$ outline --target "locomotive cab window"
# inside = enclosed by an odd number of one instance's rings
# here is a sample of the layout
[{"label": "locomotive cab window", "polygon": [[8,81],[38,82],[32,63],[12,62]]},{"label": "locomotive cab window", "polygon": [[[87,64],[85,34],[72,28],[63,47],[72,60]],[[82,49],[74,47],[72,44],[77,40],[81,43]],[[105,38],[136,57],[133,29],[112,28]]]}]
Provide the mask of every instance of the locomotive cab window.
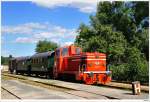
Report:
[{"label": "locomotive cab window", "polygon": [[68,54],[68,48],[63,48],[62,51],[62,56],[67,56]]},{"label": "locomotive cab window", "polygon": [[76,54],[80,54],[80,48],[76,48],[75,51]]}]

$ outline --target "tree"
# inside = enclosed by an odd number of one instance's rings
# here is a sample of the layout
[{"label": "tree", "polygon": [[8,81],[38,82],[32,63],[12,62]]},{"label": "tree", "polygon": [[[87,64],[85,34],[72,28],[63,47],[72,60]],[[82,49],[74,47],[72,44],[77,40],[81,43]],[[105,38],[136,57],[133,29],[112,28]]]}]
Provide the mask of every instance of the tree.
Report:
[{"label": "tree", "polygon": [[96,52],[94,51],[102,52],[107,54],[107,63],[112,65],[111,66],[111,70],[113,70],[114,74],[113,78],[119,80],[128,80],[132,81],[135,80],[148,81],[148,68],[149,50],[148,52],[149,46],[148,31],[149,23],[147,17],[148,19],[148,2],[112,2],[113,3],[107,1],[103,2],[99,2],[97,6],[97,11],[95,15],[90,16],[90,25],[86,25],[83,23],[80,25],[78,30],[79,34],[75,40],[75,44],[82,47],[83,51]]},{"label": "tree", "polygon": [[1,56],[1,64],[4,65],[8,65],[9,59],[9,57],[5,57]]},{"label": "tree", "polygon": [[55,50],[58,46],[58,44],[50,41],[44,40],[42,41],[40,41],[37,43],[35,51],[39,53],[42,52],[51,51]]}]

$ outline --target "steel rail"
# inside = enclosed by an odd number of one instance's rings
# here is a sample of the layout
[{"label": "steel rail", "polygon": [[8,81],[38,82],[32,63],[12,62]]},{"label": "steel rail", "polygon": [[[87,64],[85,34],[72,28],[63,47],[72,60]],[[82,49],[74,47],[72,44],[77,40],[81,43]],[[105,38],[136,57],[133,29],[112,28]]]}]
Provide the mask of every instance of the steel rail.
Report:
[{"label": "steel rail", "polygon": [[1,86],[1,88],[9,93],[14,96],[18,99],[22,99],[20,97],[11,92],[5,88]]}]

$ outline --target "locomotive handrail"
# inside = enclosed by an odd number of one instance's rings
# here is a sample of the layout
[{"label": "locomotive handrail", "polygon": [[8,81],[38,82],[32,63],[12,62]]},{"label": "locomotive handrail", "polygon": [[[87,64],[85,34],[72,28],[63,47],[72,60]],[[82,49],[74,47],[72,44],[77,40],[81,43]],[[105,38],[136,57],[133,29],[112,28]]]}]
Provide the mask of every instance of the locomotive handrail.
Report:
[{"label": "locomotive handrail", "polygon": [[112,72],[110,71],[85,71],[82,73],[106,73],[107,74]]}]

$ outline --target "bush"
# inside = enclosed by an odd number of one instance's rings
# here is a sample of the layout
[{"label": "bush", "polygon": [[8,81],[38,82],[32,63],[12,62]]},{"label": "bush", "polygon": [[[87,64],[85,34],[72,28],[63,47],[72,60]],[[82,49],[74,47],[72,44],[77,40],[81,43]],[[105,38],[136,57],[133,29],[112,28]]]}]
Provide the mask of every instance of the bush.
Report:
[{"label": "bush", "polygon": [[113,75],[112,73],[112,77],[114,80],[123,81],[137,81],[137,80],[142,82],[143,83],[148,82],[149,80],[149,76],[148,61],[147,63],[146,58],[144,58],[142,54],[137,48],[133,47],[132,48],[128,48],[126,51],[126,61],[127,63],[117,65],[113,65],[110,67],[112,71]]}]

